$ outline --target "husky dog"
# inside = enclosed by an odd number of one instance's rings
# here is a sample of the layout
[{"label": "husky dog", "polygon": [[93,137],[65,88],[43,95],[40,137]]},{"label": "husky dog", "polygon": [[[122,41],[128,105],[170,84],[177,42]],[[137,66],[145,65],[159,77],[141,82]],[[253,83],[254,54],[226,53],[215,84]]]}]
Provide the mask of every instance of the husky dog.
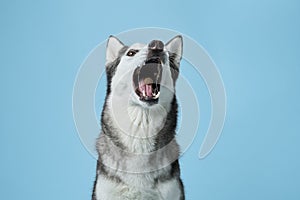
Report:
[{"label": "husky dog", "polygon": [[180,178],[180,169],[178,161],[179,153],[179,147],[175,139],[175,132],[177,121],[177,103],[175,93],[175,84],[178,77],[179,67],[183,49],[181,36],[176,36],[165,44],[161,41],[155,39],[148,44],[137,43],[130,46],[126,46],[114,36],[110,36],[107,43],[106,54],[107,92],[101,119],[101,133],[97,141],[97,147],[98,155],[96,181],[95,179],[92,200],[185,200],[182,182]]}]

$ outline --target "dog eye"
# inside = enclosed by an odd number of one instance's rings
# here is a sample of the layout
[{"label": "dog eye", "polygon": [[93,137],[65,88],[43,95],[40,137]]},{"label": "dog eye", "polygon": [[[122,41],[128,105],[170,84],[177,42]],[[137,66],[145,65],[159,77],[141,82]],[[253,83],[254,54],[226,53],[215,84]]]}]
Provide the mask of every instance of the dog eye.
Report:
[{"label": "dog eye", "polygon": [[138,51],[138,50],[131,49],[132,50],[130,50],[126,53],[128,54],[126,55],[131,57],[135,55]]}]

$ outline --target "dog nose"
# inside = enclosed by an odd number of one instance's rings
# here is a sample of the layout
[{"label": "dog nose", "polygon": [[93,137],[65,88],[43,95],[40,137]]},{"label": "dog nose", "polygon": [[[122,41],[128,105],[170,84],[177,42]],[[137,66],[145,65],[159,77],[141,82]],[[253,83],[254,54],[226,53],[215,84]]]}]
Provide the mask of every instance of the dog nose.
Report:
[{"label": "dog nose", "polygon": [[150,50],[157,51],[161,52],[159,51],[163,51],[164,47],[164,45],[162,41],[158,40],[154,40],[150,42],[148,46],[149,51]]}]

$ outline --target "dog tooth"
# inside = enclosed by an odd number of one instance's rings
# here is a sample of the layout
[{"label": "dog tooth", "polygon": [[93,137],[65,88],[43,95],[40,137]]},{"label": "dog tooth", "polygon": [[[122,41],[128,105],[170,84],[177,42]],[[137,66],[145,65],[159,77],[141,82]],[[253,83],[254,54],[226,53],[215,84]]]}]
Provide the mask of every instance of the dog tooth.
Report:
[{"label": "dog tooth", "polygon": [[145,90],[142,91],[143,97],[147,96],[146,95],[145,92]]},{"label": "dog tooth", "polygon": [[160,93],[159,91],[153,98],[153,99],[157,99],[159,97]]}]

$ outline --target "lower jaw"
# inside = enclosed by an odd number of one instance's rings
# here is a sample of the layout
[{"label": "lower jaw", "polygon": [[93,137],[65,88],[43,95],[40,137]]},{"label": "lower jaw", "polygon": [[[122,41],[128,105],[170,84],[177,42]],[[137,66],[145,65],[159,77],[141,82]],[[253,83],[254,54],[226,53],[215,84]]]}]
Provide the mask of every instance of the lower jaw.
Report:
[{"label": "lower jaw", "polygon": [[141,99],[140,97],[140,101],[146,103],[146,104],[151,106],[152,105],[158,104],[158,100],[160,99],[153,99],[149,100]]},{"label": "lower jaw", "polygon": [[132,94],[136,97],[133,99],[136,99],[132,102],[135,104],[145,105],[150,106],[155,105],[159,103],[159,97],[156,99],[149,99],[149,96],[147,100],[147,97],[144,97],[140,96],[134,92],[134,94]]}]

